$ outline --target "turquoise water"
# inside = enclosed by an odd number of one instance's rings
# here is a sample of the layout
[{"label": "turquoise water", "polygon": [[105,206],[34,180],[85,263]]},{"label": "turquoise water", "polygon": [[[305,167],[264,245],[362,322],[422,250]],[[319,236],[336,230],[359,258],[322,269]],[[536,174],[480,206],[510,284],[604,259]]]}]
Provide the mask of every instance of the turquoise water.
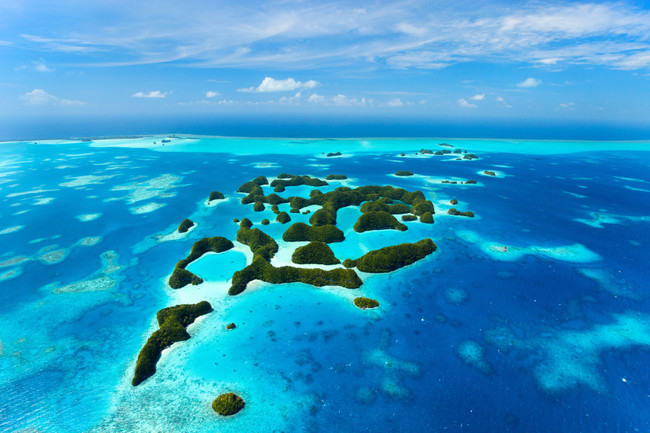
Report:
[{"label": "turquoise water", "polygon": [[[649,431],[648,413],[650,326],[648,297],[650,229],[650,142],[558,142],[490,140],[444,140],[479,156],[477,161],[456,161],[453,156],[415,155],[422,148],[440,149],[438,140],[400,139],[310,140],[185,137],[160,147],[161,136],[135,140],[20,142],[0,144],[0,431],[248,431],[262,432],[519,431]],[[229,278],[253,258],[245,245],[221,254],[207,254],[187,267],[206,282],[174,291],[166,284],[176,262],[187,255],[194,241],[210,235],[235,239],[238,226],[232,219],[250,218],[259,228],[280,241],[274,265],[286,264],[297,245],[279,240],[288,226],[277,223],[269,206],[261,213],[239,203],[238,186],[262,174],[271,178],[283,172],[316,176],[345,173],[350,179],[317,188],[325,192],[340,186],[387,185],[422,191],[437,207],[433,226],[409,221],[407,231],[354,232],[351,228],[361,211],[353,206],[338,212],[338,225],[346,234],[346,242],[330,244],[338,259],[357,258],[369,250],[431,237],[439,250],[418,263],[386,275],[360,274],[365,284],[359,289],[254,283],[240,296],[228,297]],[[155,313],[163,307],[208,299],[215,310],[187,328],[192,338],[165,350],[155,375],[135,388],[130,383],[138,352],[156,326]],[[221,418],[209,408],[214,397],[232,390],[247,400],[246,408],[233,418]],[[351,303],[355,296],[368,296],[381,302],[377,310],[359,310]],[[475,212],[475,219],[446,215],[453,197],[460,201],[454,207]],[[227,199],[209,207],[205,201],[212,190],[223,191]],[[198,225],[182,236],[175,229],[188,216]],[[288,187],[283,196],[308,196],[311,187]],[[443,184],[443,180],[477,179],[477,185]],[[307,222],[311,215],[291,214],[292,222]],[[396,170],[411,170],[415,177],[394,177]],[[325,157],[326,153],[339,151],[342,157]],[[234,331],[224,329],[231,322],[238,324]]]}]

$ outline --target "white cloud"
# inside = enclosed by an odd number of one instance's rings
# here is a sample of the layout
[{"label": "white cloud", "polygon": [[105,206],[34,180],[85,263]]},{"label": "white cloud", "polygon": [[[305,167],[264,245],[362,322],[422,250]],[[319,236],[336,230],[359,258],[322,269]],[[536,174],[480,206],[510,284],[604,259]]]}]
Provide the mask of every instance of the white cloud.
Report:
[{"label": "white cloud", "polygon": [[570,102],[566,103],[560,103],[557,109],[572,110],[576,109],[575,108],[575,104],[573,102]]},{"label": "white cloud", "polygon": [[34,69],[38,72],[53,72],[56,70],[53,68],[49,68],[43,60],[38,60],[40,61],[34,61],[33,63]]},{"label": "white cloud", "polygon": [[308,103],[331,106],[370,106],[374,104],[374,100],[365,98],[359,98],[349,97],[345,95],[341,94],[332,97],[328,97],[314,93],[308,98]]},{"label": "white cloud", "polygon": [[460,98],[458,101],[458,105],[465,108],[476,108],[479,107],[475,104],[470,103],[465,100],[464,98]]},{"label": "white cloud", "polygon": [[496,101],[501,103],[507,108],[511,108],[512,106],[507,103],[502,96],[497,96],[496,99]]},{"label": "white cloud", "polygon": [[294,96],[288,97],[284,96],[280,98],[279,103],[286,104],[299,104],[301,100],[301,96],[302,96],[300,92],[297,92]]},{"label": "white cloud", "polygon": [[312,103],[322,103],[325,101],[325,97],[324,96],[313,93],[308,99],[309,102]]},{"label": "white cloud", "polygon": [[266,76],[259,86],[240,89],[237,91],[244,92],[274,92],[291,91],[299,89],[311,89],[320,85],[320,83],[313,80],[309,80],[305,82],[297,81],[293,78],[289,78],[282,80],[277,80]]},{"label": "white cloud", "polygon": [[401,107],[405,104],[398,98],[394,98],[396,99],[389,100],[387,104],[390,107]]},{"label": "white cloud", "polygon": [[521,82],[516,84],[517,87],[524,88],[532,88],[536,87],[540,85],[542,81],[531,77],[528,78]]},{"label": "white cloud", "polygon": [[86,9],[80,7],[76,16],[87,25],[66,28],[66,20],[56,19],[62,12],[34,1],[21,8],[22,13],[5,20],[17,19],[16,28],[28,28],[27,17],[45,14],[52,17],[45,28],[34,27],[33,34],[20,35],[21,40],[0,41],[0,45],[18,45],[30,50],[63,52],[79,56],[82,62],[94,65],[152,64],[179,61],[190,67],[269,68],[276,70],[313,69],[322,66],[335,67],[345,64],[366,61],[395,68],[440,68],[461,62],[475,61],[525,63],[541,66],[559,64],[601,65],[621,69],[638,69],[650,66],[650,11],[632,1],[550,2],[520,2],[514,7],[506,2],[480,2],[467,8],[467,2],[429,2],[418,0],[373,3],[372,7],[364,8],[352,2],[328,1],[318,2],[274,1],[264,7],[252,8],[245,2],[210,2],[194,8],[199,1],[171,2],[151,13],[148,2],[111,2],[111,25],[94,26]]},{"label": "white cloud", "polygon": [[82,105],[84,102],[72,100],[59,98],[46,92],[45,90],[41,89],[34,89],[30,92],[28,92],[20,96],[20,98],[25,104],[32,105],[64,105],[68,106],[73,105]]},{"label": "white cloud", "polygon": [[477,94],[469,98],[472,100],[481,101],[485,98],[485,94]]},{"label": "white cloud", "polygon": [[132,95],[132,97],[137,98],[164,98],[169,94],[172,92],[161,92],[160,90],[156,90],[154,91],[144,92],[140,91]]},{"label": "white cloud", "polygon": [[208,98],[213,98],[219,95],[219,92],[213,91],[207,91],[205,95]]}]

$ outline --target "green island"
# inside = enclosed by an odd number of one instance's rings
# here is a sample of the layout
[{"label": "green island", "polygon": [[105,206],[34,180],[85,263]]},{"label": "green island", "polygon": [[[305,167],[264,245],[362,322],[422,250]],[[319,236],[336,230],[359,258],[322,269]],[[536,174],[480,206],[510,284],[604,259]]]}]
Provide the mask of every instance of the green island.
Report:
[{"label": "green island", "polygon": [[185,269],[191,262],[199,258],[206,252],[214,252],[219,253],[229,250],[234,247],[233,243],[229,240],[218,236],[210,238],[204,238],[194,243],[190,253],[186,258],[178,262],[169,280],[170,287],[174,289],[179,289],[189,284],[196,285],[202,283],[202,279],[191,272]]},{"label": "green island", "polygon": [[428,212],[424,212],[420,217],[420,222],[427,224],[433,224],[434,222],[433,216],[432,213]]},{"label": "green island", "polygon": [[458,200],[456,199],[452,199],[451,201],[450,199],[450,204],[455,205],[459,204],[458,203]]},{"label": "green island", "polygon": [[394,173],[395,176],[399,176],[404,177],[413,176],[414,174],[413,172],[405,170],[400,170]]},{"label": "green island", "polygon": [[[407,230],[407,226],[398,221],[394,215],[402,215],[403,221],[433,222],[434,204],[420,191],[408,191],[402,188],[372,185],[355,188],[341,187],[325,193],[317,189],[311,191],[308,198],[293,196],[284,198],[275,193],[265,195],[262,186],[269,185],[277,192],[291,186],[327,186],[327,182],[317,178],[281,173],[270,185],[266,176],[260,176],[240,186],[237,191],[247,195],[240,200],[243,205],[254,204],[254,211],[267,212],[269,204],[277,222],[285,224],[292,220],[289,214],[279,209],[280,204],[289,204],[291,213],[310,214],[309,206],[320,206],[309,218],[309,224],[297,222],[289,226],[281,236],[285,242],[305,241],[310,243],[296,249],[291,257],[295,264],[313,264],[340,265],[340,260],[336,258],[328,243],[345,241],[344,233],[336,226],[338,210],[350,206],[359,207],[362,213],[353,228],[358,232],[386,229]],[[233,274],[228,294],[234,296],[245,291],[249,283],[256,280],[274,284],[299,282],[318,287],[335,286],[357,290],[363,283],[356,270],[371,273],[391,272],[420,260],[436,250],[436,246],[431,239],[391,246],[372,251],[355,260],[346,259],[342,266],[331,269],[309,268],[290,266],[274,266],[271,262],[279,248],[277,242],[265,232],[255,227],[249,218],[232,220],[240,225],[235,240],[249,247],[254,256],[251,263]],[[185,328],[201,315],[213,311],[207,300],[196,304],[179,305],[159,311],[157,316],[159,327],[149,338],[139,354],[132,382],[135,386],[154,374],[162,351],[176,342],[190,338]],[[203,280],[186,269],[189,264],[207,252],[223,252],[235,247],[230,240],[218,236],[199,240],[194,243],[189,255],[177,263],[169,281],[170,288],[179,289],[189,284],[200,284]],[[236,414],[244,405],[244,401],[233,393],[220,395],[213,403],[214,410],[223,415]],[[360,297],[354,300],[359,308],[376,308],[379,304],[376,300]],[[347,179],[345,175],[328,175],[327,180]],[[226,325],[227,330],[236,329],[235,323]],[[263,218],[262,225],[270,224],[269,219]],[[209,197],[219,197],[213,193]]]},{"label": "green island", "polygon": [[354,225],[354,230],[360,233],[373,230],[393,229],[401,231],[405,231],[409,228],[397,220],[394,216],[387,212],[381,211],[369,211],[362,214]]},{"label": "green island", "polygon": [[304,246],[297,248],[292,255],[292,261],[297,264],[315,264],[332,265],[339,264],[340,260],[336,258],[330,247],[325,242],[314,241]]},{"label": "green island", "polygon": [[188,340],[190,337],[185,328],[195,321],[195,319],[212,311],[211,304],[205,300],[196,304],[185,304],[167,308],[158,311],[157,316],[159,327],[149,338],[138,355],[134,375],[132,381],[132,386],[137,386],[156,372],[156,364],[159,359],[163,350],[180,341]]},{"label": "green island", "polygon": [[433,154],[433,150],[429,149],[424,149],[424,148],[420,150],[421,155],[422,154],[426,154],[424,155],[428,154],[431,155]]},{"label": "green island", "polygon": [[287,242],[312,241],[318,241],[328,243],[345,241],[344,233],[334,225],[310,226],[302,222],[298,222],[291,225],[283,234],[282,239]]},{"label": "green island", "polygon": [[276,221],[277,221],[283,224],[287,224],[286,223],[291,221],[291,219],[287,212],[282,211],[277,214]]},{"label": "green island", "polygon": [[221,200],[225,198],[224,194],[220,192],[216,191],[214,191],[210,193],[208,200],[209,202],[215,200]]},{"label": "green island", "polygon": [[345,175],[330,174],[324,179],[329,180],[343,180],[347,179],[347,176]]},{"label": "green island", "polygon": [[278,245],[270,236],[258,229],[250,229],[250,220],[244,219],[237,234],[237,240],[249,246],[253,254],[253,259],[251,264],[233,274],[229,295],[236,295],[242,293],[251,281],[258,280],[274,284],[278,284],[294,282],[301,282],[319,287],[333,285],[354,289],[362,286],[362,281],[354,271],[350,269],[338,268],[330,270],[324,270],[317,268],[298,268],[289,266],[277,267],[271,265],[270,260],[278,250]]},{"label": "green island", "polygon": [[370,273],[384,273],[393,271],[409,265],[417,261],[422,259],[435,251],[437,247],[431,239],[427,238],[414,243],[404,243],[371,251],[356,260],[346,259],[342,264],[348,268],[356,267],[359,271]]},{"label": "green island", "polygon": [[340,152],[335,152],[333,153],[331,152],[326,155],[328,157],[333,157],[340,156],[343,154]]},{"label": "green island", "polygon": [[373,309],[378,307],[379,306],[379,302],[373,299],[365,297],[358,297],[353,300],[354,305],[361,309]]},{"label": "green island", "polygon": [[186,233],[190,228],[194,226],[194,222],[187,218],[182,221],[177,229],[179,233]]},{"label": "green island", "polygon": [[484,170],[483,173],[485,175],[492,176],[496,176],[496,173],[494,171]]},{"label": "green island", "polygon": [[232,393],[220,394],[213,402],[212,405],[212,409],[220,415],[224,416],[228,416],[236,414],[244,408],[245,404],[244,400],[236,394]]},{"label": "green island", "polygon": [[448,211],[449,216],[450,215],[459,216],[471,217],[472,218],[475,216],[473,212],[472,211],[468,211],[462,212],[454,208],[450,208]]}]

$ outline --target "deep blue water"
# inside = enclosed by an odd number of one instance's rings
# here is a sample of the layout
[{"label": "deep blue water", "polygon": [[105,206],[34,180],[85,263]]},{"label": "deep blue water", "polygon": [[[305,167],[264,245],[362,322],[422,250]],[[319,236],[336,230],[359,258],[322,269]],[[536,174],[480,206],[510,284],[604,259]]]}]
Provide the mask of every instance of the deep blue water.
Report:
[{"label": "deep blue water", "polygon": [[[479,161],[454,161],[447,157],[399,158],[401,150],[410,155],[432,143],[413,140],[411,148],[368,150],[337,159],[308,154],[237,155],[233,153],[157,152],[148,149],[88,147],[85,143],[38,145],[3,143],[0,147],[0,232],[19,225],[24,228],[0,235],[0,431],[34,428],[43,431],[235,431],[384,432],[399,431],[463,432],[650,431],[650,415],[646,409],[650,387],[650,307],[648,300],[650,225],[650,153],[641,151],[597,151],[547,155],[477,151]],[[346,233],[346,243],[331,245],[339,259],[358,257],[366,249],[432,237],[439,251],[416,264],[391,274],[366,276],[359,293],[381,301],[377,311],[361,311],[352,305],[350,291],[335,287],[318,289],[302,284],[264,285],[235,297],[222,296],[229,283],[218,279],[242,267],[244,255],[236,251],[210,257],[205,279],[212,284],[172,291],[165,283],[176,262],[186,256],[194,240],[217,235],[235,240],[237,227],[232,218],[250,217],[261,229],[279,239],[286,226],[257,224],[263,217],[274,219],[269,207],[261,214],[239,203],[238,186],[259,175],[274,176],[282,172],[323,177],[331,173],[346,174],[355,186],[377,184],[422,190],[436,205],[435,224],[410,223],[407,232]],[[191,329],[192,339],[174,346],[159,364],[159,372],[136,389],[129,385],[135,358],[151,330],[156,311],[166,306],[209,298],[216,310]],[[231,419],[221,419],[208,408],[215,395],[231,389],[245,397],[248,407]],[[185,217],[191,217],[199,226],[182,240],[156,242],[152,236],[170,234]],[[69,292],[60,288],[105,276],[113,283],[102,290]],[[68,252],[64,260],[50,265],[38,259],[47,247]],[[451,198],[459,199],[458,209],[474,211],[475,219],[444,215]],[[230,200],[208,209],[202,204],[211,190],[221,190]],[[339,225],[345,232],[360,213],[354,208],[339,212]],[[102,252],[115,251],[118,270],[102,273]],[[479,185],[448,185],[430,182],[442,178],[478,179]],[[458,351],[468,343],[484,352],[476,359],[463,358]],[[408,179],[389,176],[397,170],[411,170],[418,175]],[[133,213],[151,202],[165,205],[146,213]],[[504,172],[505,178],[479,175],[485,169]],[[310,188],[289,188],[284,195],[306,194]],[[100,213],[93,221],[80,221],[76,216]],[[98,237],[91,246],[78,245],[86,237]],[[226,322],[238,324],[236,331],[224,332]],[[310,216],[291,214],[294,223]],[[92,183],[73,181],[96,175]],[[15,264],[5,262],[18,257],[29,259]],[[140,196],[128,195],[138,185]],[[336,143],[345,155],[345,142]],[[259,162],[275,164],[257,169]]]}]

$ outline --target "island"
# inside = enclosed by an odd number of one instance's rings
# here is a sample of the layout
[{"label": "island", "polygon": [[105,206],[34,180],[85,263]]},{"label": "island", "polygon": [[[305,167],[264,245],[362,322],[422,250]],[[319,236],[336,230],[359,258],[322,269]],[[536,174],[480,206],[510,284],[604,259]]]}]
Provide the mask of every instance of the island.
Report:
[{"label": "island", "polygon": [[347,176],[345,175],[329,174],[331,175],[326,176],[325,180],[343,180],[347,179]]},{"label": "island", "polygon": [[464,154],[463,159],[466,160],[473,160],[478,159],[478,156],[474,154],[470,153],[466,154]]},{"label": "island", "polygon": [[225,198],[224,194],[221,194],[223,193],[216,191],[212,191],[209,196],[208,201],[221,200]]},{"label": "island", "polygon": [[365,310],[366,309],[373,309],[378,307],[379,306],[379,302],[373,299],[365,297],[358,297],[353,300],[354,305],[361,309]]},{"label": "island", "polygon": [[328,243],[337,242],[341,242],[345,240],[344,233],[334,225],[310,226],[302,222],[298,222],[291,225],[283,234],[282,238],[285,242],[318,241]]},{"label": "island", "polygon": [[402,231],[408,230],[408,227],[397,220],[394,216],[387,212],[381,211],[370,211],[362,214],[358,219],[353,228],[356,232],[361,233],[368,231],[375,230],[392,229]]},{"label": "island", "polygon": [[485,175],[492,176],[496,176],[496,173],[494,171],[484,170],[483,173]]},{"label": "island", "polygon": [[220,415],[225,416],[230,416],[235,414],[242,410],[245,406],[245,403],[243,399],[237,395],[231,392],[232,393],[221,394],[213,401],[212,405],[212,409]]},{"label": "island", "polygon": [[335,157],[343,155],[340,153],[342,152],[337,152],[333,153],[329,153],[325,156],[330,157]]},{"label": "island", "polygon": [[413,176],[414,174],[413,172],[405,170],[400,170],[394,173],[395,176],[399,176],[404,177]]},{"label": "island", "polygon": [[177,229],[179,233],[186,233],[190,228],[194,226],[194,222],[187,218],[182,221]]},{"label": "island", "polygon": [[286,223],[291,221],[291,219],[287,212],[282,211],[277,214],[276,221],[277,221],[283,224],[287,224]]},{"label": "island", "polygon": [[190,253],[186,258],[178,262],[169,280],[170,287],[174,289],[179,289],[189,284],[196,285],[202,283],[202,279],[191,272],[185,269],[191,262],[199,258],[206,252],[214,252],[218,253],[226,251],[234,247],[233,243],[228,239],[221,237],[214,237],[210,238],[204,238],[194,243]]},{"label": "island", "polygon": [[[258,280],[274,284],[280,284],[294,282],[300,282],[319,287],[331,285],[335,285],[347,288],[356,289],[362,285],[362,281],[354,271],[350,269],[338,268],[330,270],[325,270],[318,268],[298,268],[289,266],[277,267],[272,266],[270,261],[278,249],[277,243],[265,233],[258,229],[251,229],[244,223],[247,219],[244,219],[237,234],[237,240],[249,246],[253,254],[253,262],[243,269],[234,273],[232,279],[232,284],[228,292],[231,296],[237,295],[243,292],[251,281]],[[333,226],[324,226],[317,229],[331,227],[337,229]],[[295,223],[304,225],[310,227],[303,223]]]},{"label": "island", "polygon": [[420,222],[427,224],[433,224],[434,222],[433,216],[431,212],[426,212],[421,215],[420,216]]},{"label": "island", "polygon": [[340,260],[336,258],[330,247],[325,242],[314,241],[304,246],[297,248],[292,255],[292,261],[297,264],[312,264],[335,265],[340,263]]},{"label": "island", "polygon": [[459,216],[471,217],[472,218],[475,216],[473,212],[472,211],[468,211],[462,212],[454,208],[450,208],[448,211],[449,216],[450,215]]},{"label": "island", "polygon": [[186,329],[195,319],[212,311],[211,304],[205,300],[196,304],[185,304],[167,308],[158,311],[157,316],[157,321],[160,327],[149,338],[140,352],[137,359],[134,375],[131,384],[137,386],[156,372],[156,364],[159,359],[163,350],[180,341],[188,340],[191,336],[187,333]]},{"label": "island", "polygon": [[356,267],[359,271],[370,273],[384,273],[393,271],[409,265],[424,258],[435,251],[437,246],[431,239],[427,238],[414,243],[403,243],[398,245],[386,247],[376,250],[371,251],[356,260],[347,259],[343,262],[343,266],[350,268]]},{"label": "island", "polygon": [[418,219],[418,217],[414,215],[410,214],[406,214],[401,216],[401,220],[406,222],[410,221],[414,221]]}]

